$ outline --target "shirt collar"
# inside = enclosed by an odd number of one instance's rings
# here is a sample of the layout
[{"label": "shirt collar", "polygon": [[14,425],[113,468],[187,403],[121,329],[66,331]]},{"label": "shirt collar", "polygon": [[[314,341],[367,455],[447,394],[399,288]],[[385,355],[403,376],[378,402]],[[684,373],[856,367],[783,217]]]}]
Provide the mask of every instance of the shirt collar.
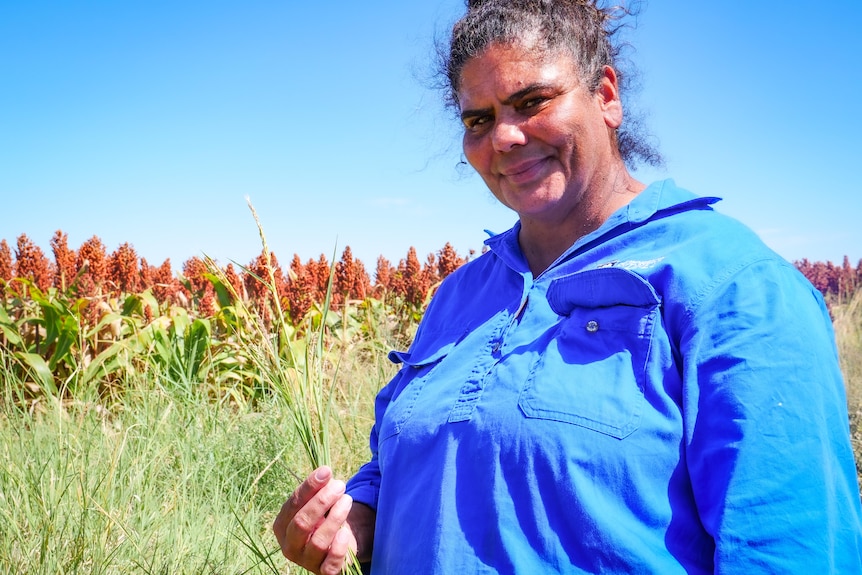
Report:
[{"label": "shirt collar", "polygon": [[[613,213],[598,229],[580,238],[561,258],[565,257],[579,247],[595,240],[622,225],[637,225],[642,224],[661,212],[670,211],[684,211],[692,209],[702,209],[719,201],[719,197],[700,197],[687,190],[677,187],[671,178],[652,183],[635,197],[630,203]],[[518,238],[521,225],[519,220],[511,229],[488,238],[484,243],[512,269],[520,273],[528,272],[529,267],[520,249]]]},{"label": "shirt collar", "polygon": [[666,210],[681,211],[692,209],[700,209],[718,202],[722,198],[714,197],[700,197],[685,189],[677,187],[672,178],[655,182],[647,187],[628,204],[613,214],[596,232],[605,233],[610,223],[612,228],[621,223],[639,224],[647,221],[657,214]]}]

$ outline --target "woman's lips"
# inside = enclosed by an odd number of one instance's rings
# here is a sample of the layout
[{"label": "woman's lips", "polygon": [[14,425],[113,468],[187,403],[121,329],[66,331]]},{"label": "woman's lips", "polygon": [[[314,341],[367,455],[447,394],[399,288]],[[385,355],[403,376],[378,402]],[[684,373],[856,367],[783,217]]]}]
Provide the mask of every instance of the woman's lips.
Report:
[{"label": "woman's lips", "polygon": [[500,175],[515,184],[520,184],[527,183],[535,179],[543,173],[548,158],[543,157],[539,158],[521,161],[516,164],[504,167],[499,170]]}]

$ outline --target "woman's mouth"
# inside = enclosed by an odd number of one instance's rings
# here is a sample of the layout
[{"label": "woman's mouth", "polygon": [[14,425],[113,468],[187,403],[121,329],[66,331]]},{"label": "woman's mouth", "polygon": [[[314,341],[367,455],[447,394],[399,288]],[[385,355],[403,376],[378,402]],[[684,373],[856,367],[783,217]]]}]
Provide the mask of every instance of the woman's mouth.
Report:
[{"label": "woman's mouth", "polygon": [[508,165],[499,170],[500,175],[507,179],[512,183],[518,185],[524,184],[532,181],[543,175],[547,163],[548,157],[539,158],[524,160],[512,165]]}]

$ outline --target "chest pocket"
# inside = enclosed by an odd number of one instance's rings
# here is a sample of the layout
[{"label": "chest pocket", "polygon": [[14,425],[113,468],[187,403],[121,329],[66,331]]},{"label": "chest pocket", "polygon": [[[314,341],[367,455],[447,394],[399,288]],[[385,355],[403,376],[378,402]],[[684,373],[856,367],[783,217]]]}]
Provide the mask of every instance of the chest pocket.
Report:
[{"label": "chest pocket", "polygon": [[394,363],[399,363],[404,365],[390,384],[395,386],[381,422],[380,442],[399,434],[412,415],[419,397],[433,371],[448,354],[460,338],[456,335],[452,337],[427,338],[416,341],[409,352],[391,351],[388,358]]},{"label": "chest pocket", "polygon": [[534,363],[519,399],[520,408],[527,417],[559,421],[583,427],[621,439],[628,436],[638,428],[644,406],[644,389],[647,365],[654,326],[659,316],[660,299],[651,285],[638,275],[625,269],[607,268],[582,272],[556,279],[549,286],[547,297],[551,307],[561,318],[549,335],[547,347]]}]

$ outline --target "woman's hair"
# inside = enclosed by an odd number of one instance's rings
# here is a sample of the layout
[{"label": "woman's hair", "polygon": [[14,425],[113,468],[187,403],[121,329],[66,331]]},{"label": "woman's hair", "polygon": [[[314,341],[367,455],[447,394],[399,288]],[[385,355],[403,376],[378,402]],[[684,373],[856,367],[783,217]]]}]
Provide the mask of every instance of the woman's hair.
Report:
[{"label": "woman's hair", "polygon": [[[592,92],[597,89],[603,75],[603,66],[610,66],[617,72],[622,98],[628,93],[628,75],[623,73],[618,66],[620,47],[614,40],[621,27],[620,19],[631,12],[620,6],[605,8],[598,5],[596,0],[467,0],[467,13],[454,24],[447,52],[441,50],[440,72],[445,73],[449,103],[457,108],[462,69],[468,61],[481,54],[492,44],[506,44],[527,43],[527,48],[571,56],[581,80]],[[623,160],[630,165],[639,161],[654,165],[661,164],[661,156],[652,147],[641,133],[641,118],[626,118],[616,134],[617,146]]]}]

